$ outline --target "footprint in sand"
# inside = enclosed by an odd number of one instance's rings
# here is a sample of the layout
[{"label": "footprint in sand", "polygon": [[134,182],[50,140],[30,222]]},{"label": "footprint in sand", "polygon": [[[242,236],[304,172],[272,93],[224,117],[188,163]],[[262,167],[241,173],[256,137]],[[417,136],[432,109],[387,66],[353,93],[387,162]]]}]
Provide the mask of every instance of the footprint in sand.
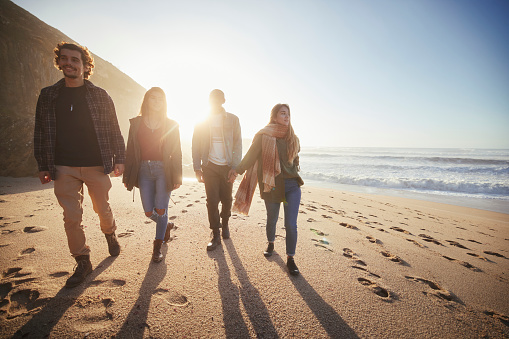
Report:
[{"label": "footprint in sand", "polygon": [[400,258],[397,256],[392,254],[387,251],[381,251],[380,253],[385,257],[392,261],[397,263],[404,264],[404,261]]},{"label": "footprint in sand", "polygon": [[424,234],[419,234],[420,237],[424,239],[421,239],[427,242],[430,242],[438,245],[442,245],[439,241],[428,235]]},{"label": "footprint in sand", "polygon": [[35,248],[31,247],[29,248],[27,248],[21,251],[19,255],[22,256],[20,255],[25,255],[35,252]]},{"label": "footprint in sand", "polygon": [[188,208],[193,206],[193,204],[188,204],[186,207]]},{"label": "footprint in sand", "polygon": [[471,256],[476,257],[487,262],[494,262],[490,260],[485,257],[479,255],[475,253],[468,252],[467,254]]},{"label": "footprint in sand", "polygon": [[461,265],[474,271],[475,272],[482,272],[482,270],[474,266],[467,262],[458,260],[447,256],[443,255],[444,258],[450,261],[456,261]]},{"label": "footprint in sand", "polygon": [[177,216],[171,216],[167,219],[172,220],[173,220],[177,218]]},{"label": "footprint in sand", "polygon": [[5,307],[5,310],[3,306],[7,306],[9,304],[9,300],[5,299],[11,291],[13,289],[13,285],[11,282],[8,282],[0,284],[0,310],[2,310],[2,313],[6,314],[7,312],[8,307]]},{"label": "footprint in sand", "polygon": [[382,277],[378,275],[367,270],[366,268],[358,266],[351,266],[352,268],[364,271],[375,277],[380,278]]},{"label": "footprint in sand", "polygon": [[312,228],[309,229],[314,233],[319,236],[328,236],[328,234],[324,233],[325,232]]},{"label": "footprint in sand", "polygon": [[48,302],[49,302],[50,298],[39,299],[40,294],[37,290],[27,289],[23,289],[25,290],[20,290],[8,296],[9,304],[7,311],[7,319],[10,319],[33,312],[38,310],[42,307]]},{"label": "footprint in sand", "polygon": [[344,222],[340,222],[339,225],[350,229],[357,230],[358,230],[358,227],[355,226]]},{"label": "footprint in sand", "polygon": [[403,233],[411,235],[412,234],[408,231],[397,226],[392,226],[394,227],[390,227],[390,229]]},{"label": "footprint in sand", "polygon": [[315,222],[316,220],[312,218],[308,218],[307,221],[308,222]]},{"label": "footprint in sand", "polygon": [[332,217],[328,215],[320,215],[324,218],[329,219],[330,218],[331,220]]},{"label": "footprint in sand", "polygon": [[508,259],[505,256],[496,252],[490,251],[482,251],[486,254],[494,256],[503,258]]},{"label": "footprint in sand", "polygon": [[84,332],[99,330],[109,327],[112,323],[113,315],[109,308],[114,304],[114,300],[111,298],[102,298],[99,296],[94,297],[88,296],[81,296],[76,299],[74,305],[69,309],[69,314],[73,314],[73,318],[75,319],[72,324],[77,331]]},{"label": "footprint in sand", "polygon": [[366,236],[366,239],[372,243],[375,243],[380,244],[381,242],[381,241],[371,236]]},{"label": "footprint in sand", "polygon": [[467,249],[468,251],[468,248],[456,241],[446,240],[448,243],[452,245],[463,249]]},{"label": "footprint in sand", "polygon": [[368,288],[374,293],[384,299],[389,300],[391,299],[390,294],[385,288],[381,287],[377,284],[365,278],[358,278],[359,283],[360,283]]},{"label": "footprint in sand", "polygon": [[355,263],[360,265],[363,266],[367,266],[367,264],[363,261],[358,258],[355,252],[348,248],[344,248],[343,251],[343,256],[344,256],[350,259],[354,260]]},{"label": "footprint in sand", "polygon": [[483,244],[481,242],[471,239],[468,240],[468,241],[479,244]]},{"label": "footprint in sand", "polygon": [[23,229],[23,232],[28,233],[35,233],[47,230],[47,227],[39,226],[28,226]]},{"label": "footprint in sand", "polygon": [[181,211],[181,213],[187,213],[188,211],[184,209],[184,210]]},{"label": "footprint in sand", "polygon": [[496,319],[500,320],[504,325],[509,326],[509,316],[504,315],[494,311],[484,311],[483,313],[487,315]]},{"label": "footprint in sand", "polygon": [[413,239],[409,239],[407,238],[406,240],[413,243],[418,246],[422,248],[426,247],[415,240]]},{"label": "footprint in sand", "polygon": [[[133,230],[126,230],[126,232],[120,233],[118,235],[119,238],[125,237],[129,237],[133,235],[134,235],[135,231]],[[149,223],[151,222],[150,220]]]},{"label": "footprint in sand", "polygon": [[12,267],[14,268],[9,268],[2,273],[3,277],[15,277],[20,276],[20,273],[17,273],[23,269],[20,267]]},{"label": "footprint in sand", "polygon": [[159,288],[160,289],[156,289],[153,295],[165,301],[172,306],[183,307],[187,306],[189,304],[189,300],[186,296],[175,291],[171,291],[167,289]]},{"label": "footprint in sand", "polygon": [[456,297],[449,291],[446,290],[441,287],[436,283],[432,281],[425,279],[417,277],[407,276],[404,277],[410,281],[419,282],[427,285],[434,291],[430,292],[422,292],[426,295],[430,294],[441,299],[443,299],[449,301],[457,301]]}]

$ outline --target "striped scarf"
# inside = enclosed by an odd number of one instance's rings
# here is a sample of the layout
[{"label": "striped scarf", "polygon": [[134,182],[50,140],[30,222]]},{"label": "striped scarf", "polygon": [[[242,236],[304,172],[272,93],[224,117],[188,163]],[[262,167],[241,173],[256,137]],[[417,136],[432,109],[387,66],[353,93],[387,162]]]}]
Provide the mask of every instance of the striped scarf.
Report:
[{"label": "striped scarf", "polygon": [[[261,135],[262,139],[262,176],[263,192],[270,192],[275,186],[275,177],[281,173],[281,168],[279,156],[276,144],[276,139],[285,138],[289,127],[278,124],[269,124],[255,135]],[[248,214],[256,186],[258,177],[257,173],[258,169],[258,159],[251,168],[247,169],[246,173],[243,178],[235,197],[234,205],[232,211],[246,215]]]}]

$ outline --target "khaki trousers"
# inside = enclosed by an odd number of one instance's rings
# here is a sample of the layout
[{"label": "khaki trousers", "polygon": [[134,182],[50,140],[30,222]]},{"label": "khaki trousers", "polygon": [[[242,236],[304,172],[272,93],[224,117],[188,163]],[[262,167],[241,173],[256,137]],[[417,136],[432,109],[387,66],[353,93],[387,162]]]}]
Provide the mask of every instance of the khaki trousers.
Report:
[{"label": "khaki trousers", "polygon": [[100,226],[103,233],[108,234],[113,233],[116,229],[115,221],[109,203],[109,197],[108,192],[112,186],[109,176],[105,174],[103,166],[87,167],[56,166],[57,172],[56,179],[54,183],[54,192],[60,205],[63,209],[64,225],[70,251],[73,257],[90,254],[90,248],[86,244],[86,238],[82,223],[83,205],[83,184],[86,184],[93,206],[94,211],[98,214],[100,221]]}]

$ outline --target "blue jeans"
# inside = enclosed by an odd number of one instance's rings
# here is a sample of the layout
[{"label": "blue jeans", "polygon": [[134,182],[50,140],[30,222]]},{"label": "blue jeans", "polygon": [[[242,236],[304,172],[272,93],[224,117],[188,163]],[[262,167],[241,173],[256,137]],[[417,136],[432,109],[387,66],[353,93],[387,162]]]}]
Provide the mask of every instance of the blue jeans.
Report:
[{"label": "blue jeans", "polygon": [[[162,161],[149,161],[142,161],[141,163],[138,181],[142,205],[145,212],[152,212],[152,214],[149,218],[156,222],[156,235],[155,239],[159,239],[163,240],[166,231],[168,219],[168,207],[171,191],[167,191],[164,169],[164,165]],[[164,209],[164,215],[159,215],[154,209]]]},{"label": "blue jeans", "polygon": [[[284,208],[284,223],[286,231],[286,252],[288,256],[293,256],[295,255],[297,240],[297,220],[301,197],[301,189],[296,179],[285,179],[285,201],[283,202]],[[266,235],[269,242],[274,242],[276,233],[276,224],[279,216],[280,204],[282,203],[265,202],[267,213]]]}]

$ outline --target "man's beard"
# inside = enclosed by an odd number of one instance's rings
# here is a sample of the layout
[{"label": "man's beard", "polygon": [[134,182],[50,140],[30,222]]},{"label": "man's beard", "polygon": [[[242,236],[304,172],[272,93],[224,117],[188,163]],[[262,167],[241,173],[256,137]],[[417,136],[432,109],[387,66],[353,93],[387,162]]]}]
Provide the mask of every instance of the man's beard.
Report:
[{"label": "man's beard", "polygon": [[78,78],[78,75],[70,73],[68,72],[74,72],[78,70],[73,69],[70,71],[63,69],[62,70],[63,72],[65,77],[69,78],[74,79]]}]

